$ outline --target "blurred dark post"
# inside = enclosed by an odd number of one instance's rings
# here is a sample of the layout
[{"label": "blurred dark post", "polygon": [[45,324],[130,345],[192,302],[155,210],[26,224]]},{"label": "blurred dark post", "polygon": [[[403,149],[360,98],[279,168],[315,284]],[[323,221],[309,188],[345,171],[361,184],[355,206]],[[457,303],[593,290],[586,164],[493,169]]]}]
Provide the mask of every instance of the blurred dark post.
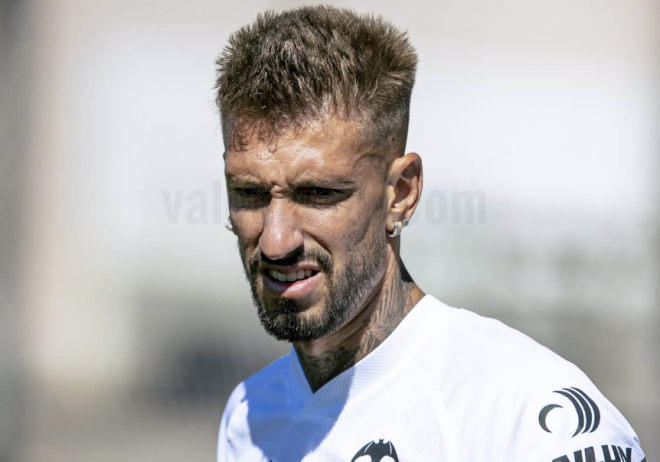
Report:
[{"label": "blurred dark post", "polygon": [[30,45],[28,38],[27,16],[29,2],[20,0],[0,0],[0,462],[14,461],[21,439],[22,395],[22,371],[20,341],[21,296],[19,281],[20,254],[24,206],[27,151],[28,92]]}]

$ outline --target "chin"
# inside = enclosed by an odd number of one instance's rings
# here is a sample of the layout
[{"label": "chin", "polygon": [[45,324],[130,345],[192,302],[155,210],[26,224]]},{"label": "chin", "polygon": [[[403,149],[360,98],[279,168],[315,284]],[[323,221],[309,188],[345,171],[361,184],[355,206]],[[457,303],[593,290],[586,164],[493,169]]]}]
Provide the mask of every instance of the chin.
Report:
[{"label": "chin", "polygon": [[272,305],[259,304],[259,319],[266,332],[278,340],[290,342],[308,342],[318,340],[333,332],[342,324],[343,320],[331,313],[326,304],[307,306],[298,306],[298,300],[280,299],[281,301]]},{"label": "chin", "polygon": [[270,296],[263,296],[259,298],[259,309],[270,313],[292,314],[302,318],[303,322],[305,318],[319,316],[324,310],[325,305],[323,301],[314,300],[310,298],[294,299],[282,297]]}]

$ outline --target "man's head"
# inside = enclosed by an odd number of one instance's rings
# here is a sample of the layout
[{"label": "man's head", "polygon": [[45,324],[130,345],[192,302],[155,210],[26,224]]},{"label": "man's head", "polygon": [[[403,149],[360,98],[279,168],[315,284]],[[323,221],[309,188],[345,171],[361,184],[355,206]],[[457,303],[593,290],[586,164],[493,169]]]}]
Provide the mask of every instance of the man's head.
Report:
[{"label": "man's head", "polygon": [[346,322],[379,290],[398,255],[398,239],[387,238],[386,230],[413,213],[421,191],[421,160],[414,154],[403,157],[407,132],[409,109],[417,58],[405,35],[383,20],[325,6],[262,14],[253,24],[236,31],[218,61],[217,102],[221,115],[225,145],[226,173],[232,219],[245,269],[263,326],[277,338],[292,341],[311,341],[329,334]]},{"label": "man's head", "polygon": [[360,16],[351,11],[327,6],[304,7],[279,13],[269,12],[259,15],[255,22],[238,30],[229,38],[229,43],[218,60],[217,103],[220,110],[226,147],[239,148],[256,132],[263,140],[290,129],[304,129],[311,123],[337,116],[361,125],[360,141],[366,144],[381,144],[385,139],[396,139],[388,145],[402,155],[407,133],[410,99],[415,77],[417,57],[405,34],[380,17]]}]

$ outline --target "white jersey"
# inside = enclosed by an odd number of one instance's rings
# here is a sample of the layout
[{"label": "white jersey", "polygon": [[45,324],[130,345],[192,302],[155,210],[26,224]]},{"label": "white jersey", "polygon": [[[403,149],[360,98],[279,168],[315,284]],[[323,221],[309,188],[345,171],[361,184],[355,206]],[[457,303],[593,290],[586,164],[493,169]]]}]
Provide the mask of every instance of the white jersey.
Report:
[{"label": "white jersey", "polygon": [[499,322],[462,309],[450,308],[428,294],[413,309],[389,337],[369,355],[313,393],[308,383],[294,350],[237,386],[228,401],[221,423],[218,448],[218,462],[386,462],[642,462],[645,458],[637,436],[625,419],[578,368],[519,332]]}]

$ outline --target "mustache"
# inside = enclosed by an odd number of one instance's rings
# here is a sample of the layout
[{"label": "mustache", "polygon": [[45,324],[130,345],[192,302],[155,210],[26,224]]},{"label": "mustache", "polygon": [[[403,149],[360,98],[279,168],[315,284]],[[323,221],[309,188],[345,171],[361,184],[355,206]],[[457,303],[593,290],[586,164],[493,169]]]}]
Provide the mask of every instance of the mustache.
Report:
[{"label": "mustache", "polygon": [[300,251],[291,253],[281,259],[274,260],[267,257],[258,249],[248,261],[248,267],[251,275],[254,279],[258,275],[264,263],[276,266],[290,266],[305,262],[314,262],[319,265],[322,271],[327,274],[331,274],[333,267],[332,258],[327,253],[317,249],[303,249]]}]

